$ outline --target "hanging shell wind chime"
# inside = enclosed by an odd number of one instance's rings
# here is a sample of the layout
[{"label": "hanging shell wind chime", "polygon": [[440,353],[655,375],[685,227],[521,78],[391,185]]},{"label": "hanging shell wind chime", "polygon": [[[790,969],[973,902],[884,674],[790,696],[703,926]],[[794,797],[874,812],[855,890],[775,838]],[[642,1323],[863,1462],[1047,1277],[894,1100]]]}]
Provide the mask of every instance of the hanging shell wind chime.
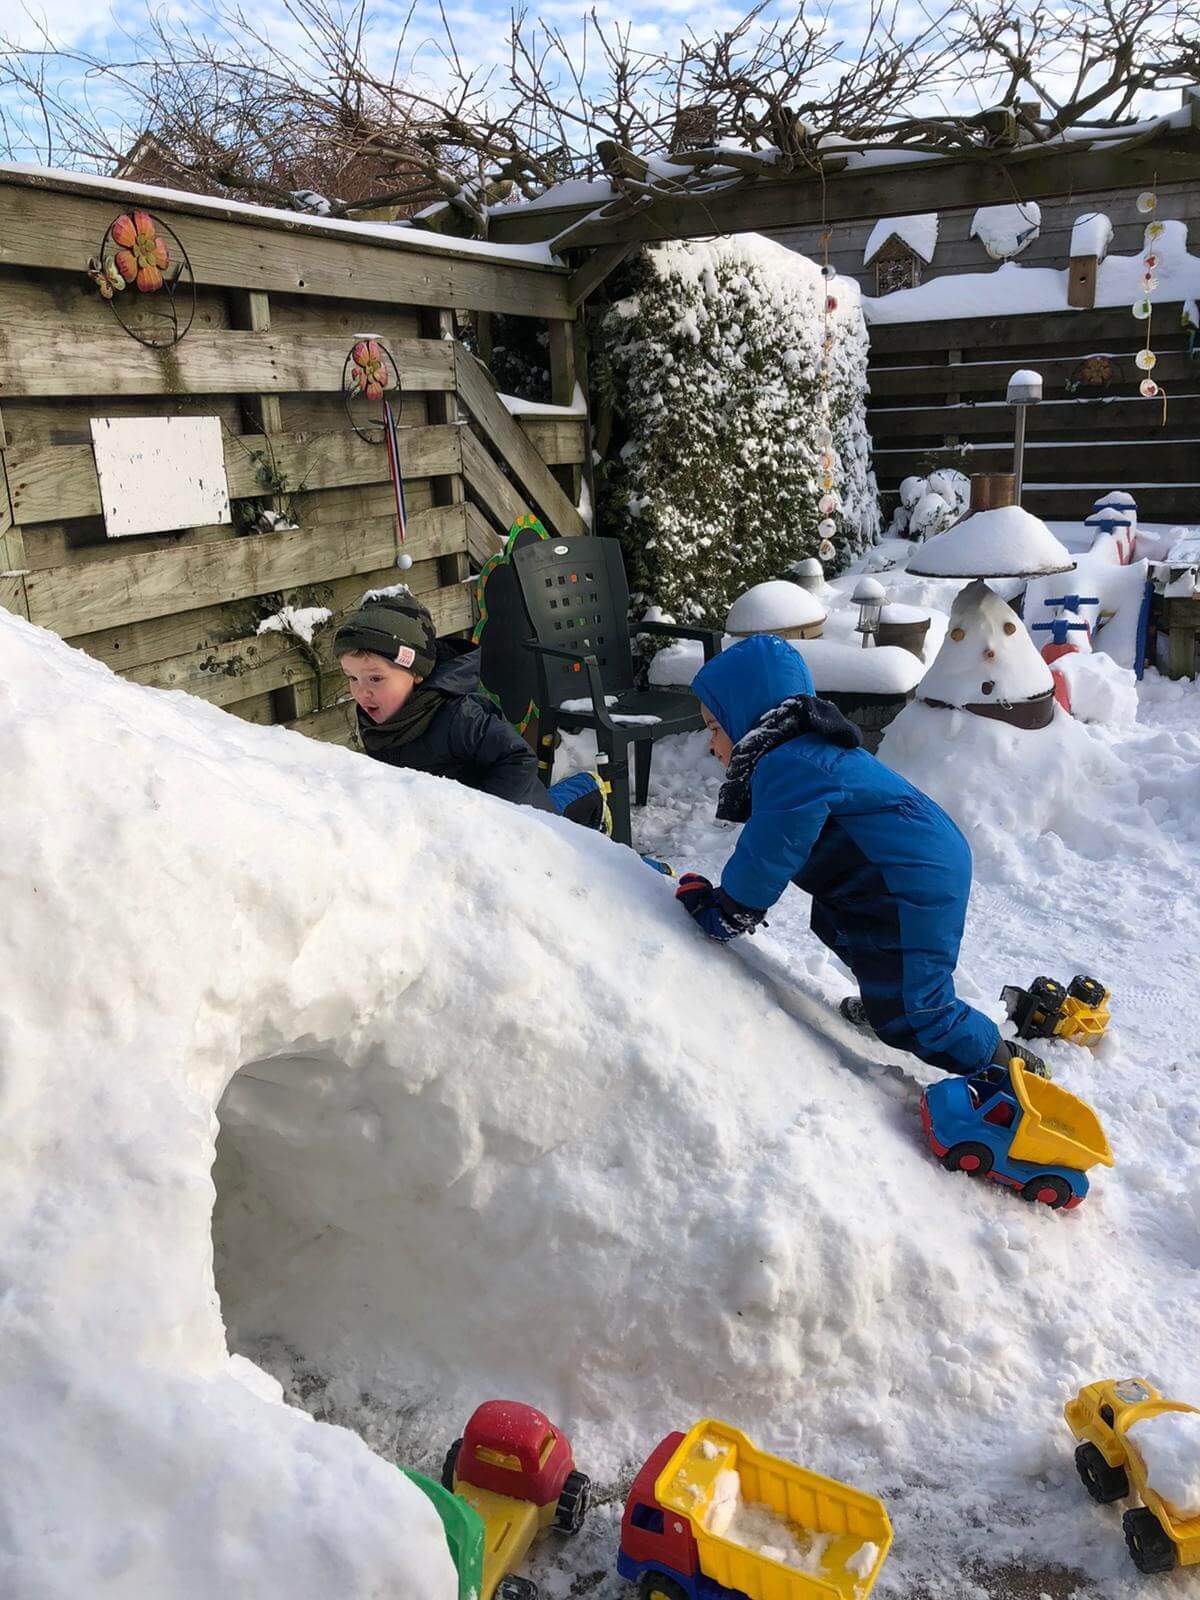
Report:
[{"label": "hanging shell wind chime", "polygon": [[1156,191],[1149,190],[1141,193],[1136,202],[1138,211],[1149,218],[1144,231],[1144,250],[1140,283],[1141,293],[1132,308],[1133,318],[1146,323],[1145,344],[1135,357],[1135,365],[1145,375],[1139,385],[1139,393],[1146,399],[1162,398],[1164,424],[1167,413],[1167,395],[1153,375],[1158,360],[1151,343],[1153,302],[1152,297],[1158,286],[1157,270],[1160,264],[1158,241],[1165,231],[1164,224],[1153,216],[1157,206]]}]

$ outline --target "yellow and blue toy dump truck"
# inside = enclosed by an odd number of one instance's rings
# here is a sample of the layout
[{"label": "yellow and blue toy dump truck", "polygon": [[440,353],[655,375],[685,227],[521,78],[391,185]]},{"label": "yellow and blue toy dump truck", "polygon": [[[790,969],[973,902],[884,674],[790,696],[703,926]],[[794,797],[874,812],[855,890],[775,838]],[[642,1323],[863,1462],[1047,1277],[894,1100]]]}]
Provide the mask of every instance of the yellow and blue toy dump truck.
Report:
[{"label": "yellow and blue toy dump truck", "polygon": [[1083,1388],[1063,1409],[1074,1436],[1081,1441],[1075,1452],[1076,1467],[1087,1491],[1098,1503],[1107,1504],[1136,1493],[1143,1504],[1125,1512],[1123,1522],[1125,1537],[1133,1562],[1142,1573],[1157,1573],[1200,1562],[1200,1517],[1185,1519],[1160,1496],[1148,1480],[1146,1462],[1129,1431],[1139,1423],[1171,1411],[1198,1414],[1196,1407],[1167,1399],[1143,1377],[1099,1381]]},{"label": "yellow and blue toy dump truck", "polygon": [[[714,1419],[704,1419],[685,1434],[676,1431],[659,1443],[636,1477],[625,1506],[617,1568],[620,1575],[638,1586],[639,1600],[865,1600],[888,1554],[893,1529],[880,1499],[758,1450],[742,1432]],[[807,1555],[802,1570],[782,1559],[783,1551],[752,1549],[712,1529],[713,1512],[733,1474],[740,1498],[752,1508],[763,1508],[788,1526],[786,1532]]]}]

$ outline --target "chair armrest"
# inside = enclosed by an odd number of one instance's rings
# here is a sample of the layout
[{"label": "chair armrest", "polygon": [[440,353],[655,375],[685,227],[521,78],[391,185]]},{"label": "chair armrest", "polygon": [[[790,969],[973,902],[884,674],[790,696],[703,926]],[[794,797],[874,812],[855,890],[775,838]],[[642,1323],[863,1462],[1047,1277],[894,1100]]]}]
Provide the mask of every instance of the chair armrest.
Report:
[{"label": "chair armrest", "polygon": [[[594,715],[601,726],[612,732],[616,732],[616,726],[608,713],[597,657],[592,654],[543,644],[534,639],[524,641],[524,647],[543,657],[547,656],[581,663],[586,670]],[[540,674],[545,684],[544,663],[539,663]]]},{"label": "chair armrest", "polygon": [[642,622],[633,628],[633,634],[648,634],[701,641],[704,647],[704,658],[706,663],[721,651],[723,635],[719,630],[704,629],[659,622]]}]

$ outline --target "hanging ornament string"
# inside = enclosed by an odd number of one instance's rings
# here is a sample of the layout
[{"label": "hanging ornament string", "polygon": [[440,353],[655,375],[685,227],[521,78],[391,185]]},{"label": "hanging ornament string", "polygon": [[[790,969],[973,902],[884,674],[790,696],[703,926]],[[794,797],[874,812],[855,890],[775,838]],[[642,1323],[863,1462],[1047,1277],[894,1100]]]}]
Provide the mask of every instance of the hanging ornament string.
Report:
[{"label": "hanging ornament string", "polygon": [[1149,218],[1144,231],[1144,250],[1140,283],[1142,293],[1132,306],[1133,318],[1146,323],[1144,346],[1135,356],[1135,365],[1145,375],[1139,385],[1139,393],[1146,399],[1162,398],[1162,424],[1167,423],[1167,393],[1152,375],[1157,363],[1157,357],[1152,347],[1153,292],[1158,288],[1157,270],[1160,263],[1158,242],[1165,230],[1163,223],[1154,217],[1157,206],[1156,175],[1152,181],[1156,187],[1140,193],[1136,202],[1138,211]]},{"label": "hanging ornament string", "polygon": [[832,289],[833,271],[829,263],[829,246],[830,232],[826,220],[826,183],[823,163],[818,162],[822,199],[821,265],[822,319],[821,351],[818,366],[818,424],[816,432],[821,492],[818,502],[819,521],[817,530],[820,542],[817,553],[820,560],[827,562],[834,558],[836,551],[834,540],[837,532],[836,513],[841,509],[842,501],[835,487],[835,472],[838,462],[830,419],[830,381],[834,336],[831,318],[838,306],[838,300]]}]

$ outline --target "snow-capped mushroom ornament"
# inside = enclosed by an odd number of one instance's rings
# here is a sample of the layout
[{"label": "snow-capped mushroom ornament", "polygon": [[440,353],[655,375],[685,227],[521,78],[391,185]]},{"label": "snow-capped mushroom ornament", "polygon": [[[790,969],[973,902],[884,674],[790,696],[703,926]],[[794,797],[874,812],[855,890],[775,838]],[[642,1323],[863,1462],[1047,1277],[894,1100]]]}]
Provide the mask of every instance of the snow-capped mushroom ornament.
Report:
[{"label": "snow-capped mushroom ornament", "polygon": [[1015,612],[980,579],[968,584],[955,599],[944,644],[919,685],[918,698],[932,707],[961,710],[1027,730],[1047,728],[1054,718],[1054,681],[1050,670]]},{"label": "snow-capped mushroom ornament", "polygon": [[906,569],[914,575],[945,578],[1034,577],[1074,570],[1075,563],[1069,551],[1040,519],[1015,504],[974,513],[926,541],[910,558]]},{"label": "snow-capped mushroom ornament", "polygon": [[769,633],[787,639],[812,638],[819,636],[826,617],[824,606],[814,593],[796,583],[782,579],[756,584],[736,599],[730,609],[726,621],[726,632],[740,638]]}]

